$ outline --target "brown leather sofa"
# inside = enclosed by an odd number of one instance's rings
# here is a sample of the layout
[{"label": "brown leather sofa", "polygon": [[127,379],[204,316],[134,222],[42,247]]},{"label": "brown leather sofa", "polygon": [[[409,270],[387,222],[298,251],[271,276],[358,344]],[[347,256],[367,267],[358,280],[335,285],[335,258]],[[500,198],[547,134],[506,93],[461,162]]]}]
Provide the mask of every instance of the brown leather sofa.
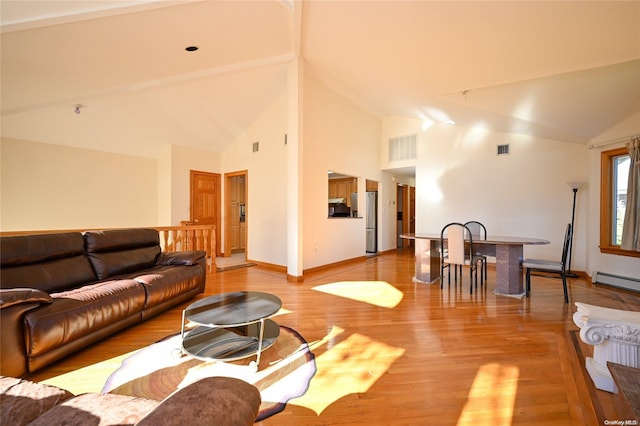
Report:
[{"label": "brown leather sofa", "polygon": [[256,387],[239,379],[227,377],[211,377],[201,379],[178,390],[161,401],[117,394],[87,393],[76,396],[64,389],[53,386],[10,377],[0,377],[0,424],[15,426],[99,425],[173,426],[182,424],[193,426],[215,425],[222,426],[253,425],[259,410],[261,399],[260,393]]},{"label": "brown leather sofa", "polygon": [[125,229],[119,230],[76,232],[0,237],[0,375],[21,377],[122,329],[142,321],[203,292],[206,278],[206,260],[204,251],[177,252],[161,252],[158,231],[151,229]]}]

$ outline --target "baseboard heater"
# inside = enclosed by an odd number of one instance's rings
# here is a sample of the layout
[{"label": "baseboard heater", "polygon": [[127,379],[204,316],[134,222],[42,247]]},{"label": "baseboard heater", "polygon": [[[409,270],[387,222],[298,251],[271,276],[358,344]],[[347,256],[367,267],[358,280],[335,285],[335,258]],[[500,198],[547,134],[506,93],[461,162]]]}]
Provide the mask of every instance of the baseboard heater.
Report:
[{"label": "baseboard heater", "polygon": [[606,285],[633,291],[640,293],[640,279],[636,278],[620,276],[602,272],[596,272],[593,277],[592,281],[598,284]]}]

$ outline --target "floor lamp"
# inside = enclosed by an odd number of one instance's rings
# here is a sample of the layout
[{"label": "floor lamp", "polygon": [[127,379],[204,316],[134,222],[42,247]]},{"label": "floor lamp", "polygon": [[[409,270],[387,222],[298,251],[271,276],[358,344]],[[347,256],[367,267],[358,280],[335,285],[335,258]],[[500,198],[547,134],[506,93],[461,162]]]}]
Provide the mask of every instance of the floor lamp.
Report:
[{"label": "floor lamp", "polygon": [[583,184],[582,182],[566,182],[573,191],[573,203],[571,221],[571,231],[572,229],[569,247],[569,251],[568,256],[569,256],[567,272],[568,277],[576,278],[578,276],[571,272],[571,263],[573,242],[574,228],[574,224],[576,204],[576,198],[578,190]]}]

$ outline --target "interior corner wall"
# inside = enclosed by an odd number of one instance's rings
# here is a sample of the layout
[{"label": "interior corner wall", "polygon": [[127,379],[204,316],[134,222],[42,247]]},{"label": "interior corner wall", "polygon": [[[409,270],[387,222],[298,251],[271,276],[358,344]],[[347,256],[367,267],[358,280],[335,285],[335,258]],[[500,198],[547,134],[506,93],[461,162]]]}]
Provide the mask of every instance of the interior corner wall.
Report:
[{"label": "interior corner wall", "polygon": [[380,252],[391,250],[397,248],[396,238],[397,228],[397,194],[395,176],[391,173],[383,171],[381,180],[379,183],[378,200],[379,208],[379,219],[378,217],[379,227],[378,238],[379,244],[378,248]]},{"label": "interior corner wall", "polygon": [[[284,92],[221,154],[221,158],[223,174],[246,170],[248,174],[248,198],[246,215],[247,231],[247,259],[282,266],[287,265],[287,196],[286,192],[287,182],[287,146],[284,141],[287,130],[287,96]],[[258,152],[253,151],[253,142],[258,142]],[[223,215],[223,224],[226,219]]]},{"label": "interior corner wall", "polygon": [[155,160],[57,145],[6,138],[2,138],[0,148],[1,173],[0,194],[0,230],[5,231],[100,228],[151,226],[157,224],[157,166]]},{"label": "interior corner wall", "polygon": [[304,96],[303,135],[303,201],[304,219],[303,262],[304,270],[341,261],[365,256],[366,244],[365,222],[364,218],[328,218],[328,170],[358,178],[358,204],[364,205],[365,197],[364,192],[366,179],[381,181],[382,175],[380,168],[380,120],[329,88],[311,73],[305,71],[303,87]]},{"label": "interior corner wall", "polygon": [[593,195],[589,198],[587,208],[590,213],[588,224],[588,264],[587,271],[592,277],[597,271],[625,277],[640,279],[640,258],[601,253],[599,248],[600,242],[600,209],[601,155],[602,151],[623,147],[626,139],[632,135],[640,134],[640,111],[633,115],[592,140],[589,144],[596,145],[620,139],[624,139],[617,143],[607,145],[600,148],[588,149],[589,177],[589,192]]},{"label": "interior corner wall", "polygon": [[287,143],[288,147],[286,155],[286,191],[287,197],[286,220],[286,245],[287,249],[286,256],[287,261],[286,266],[288,276],[297,279],[303,276],[303,254],[302,249],[304,237],[303,232],[303,181],[302,177],[304,168],[302,138],[303,128],[304,102],[303,80],[305,65],[304,60],[300,56],[289,63],[287,70],[287,87],[286,91],[287,109]]}]

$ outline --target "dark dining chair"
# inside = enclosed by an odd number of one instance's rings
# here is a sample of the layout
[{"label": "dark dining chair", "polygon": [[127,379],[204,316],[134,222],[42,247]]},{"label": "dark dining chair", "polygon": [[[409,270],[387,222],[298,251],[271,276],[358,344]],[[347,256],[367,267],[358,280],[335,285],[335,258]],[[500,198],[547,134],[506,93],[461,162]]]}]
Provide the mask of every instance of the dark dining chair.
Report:
[{"label": "dark dining chair", "polygon": [[[485,225],[478,221],[467,221],[464,225],[468,228],[471,235],[475,241],[487,239],[487,231]],[[482,273],[486,281],[488,277],[487,270],[487,256],[480,253],[474,253],[482,263],[481,266],[481,275]]]},{"label": "dark dining chair", "polygon": [[[479,262],[478,257],[473,254],[473,239],[469,229],[462,223],[453,222],[448,224],[442,228],[440,237],[441,269],[440,273],[441,285],[443,289],[444,275],[444,269],[448,267],[448,283],[450,286],[451,278],[451,267],[455,267],[455,279],[457,283],[457,272],[460,271],[461,282],[462,280],[462,270],[463,266],[468,266],[470,273],[470,292],[473,293],[474,283],[477,288],[477,266]],[[474,271],[475,273],[475,282],[474,279]]]},{"label": "dark dining chair", "polygon": [[569,302],[568,297],[566,263],[568,255],[572,232],[572,225],[569,223],[566,228],[561,259],[560,261],[536,259],[525,259],[522,264],[522,265],[526,272],[526,296],[528,297],[530,293],[531,283],[531,274],[540,275],[557,274],[562,280],[565,304]]}]

